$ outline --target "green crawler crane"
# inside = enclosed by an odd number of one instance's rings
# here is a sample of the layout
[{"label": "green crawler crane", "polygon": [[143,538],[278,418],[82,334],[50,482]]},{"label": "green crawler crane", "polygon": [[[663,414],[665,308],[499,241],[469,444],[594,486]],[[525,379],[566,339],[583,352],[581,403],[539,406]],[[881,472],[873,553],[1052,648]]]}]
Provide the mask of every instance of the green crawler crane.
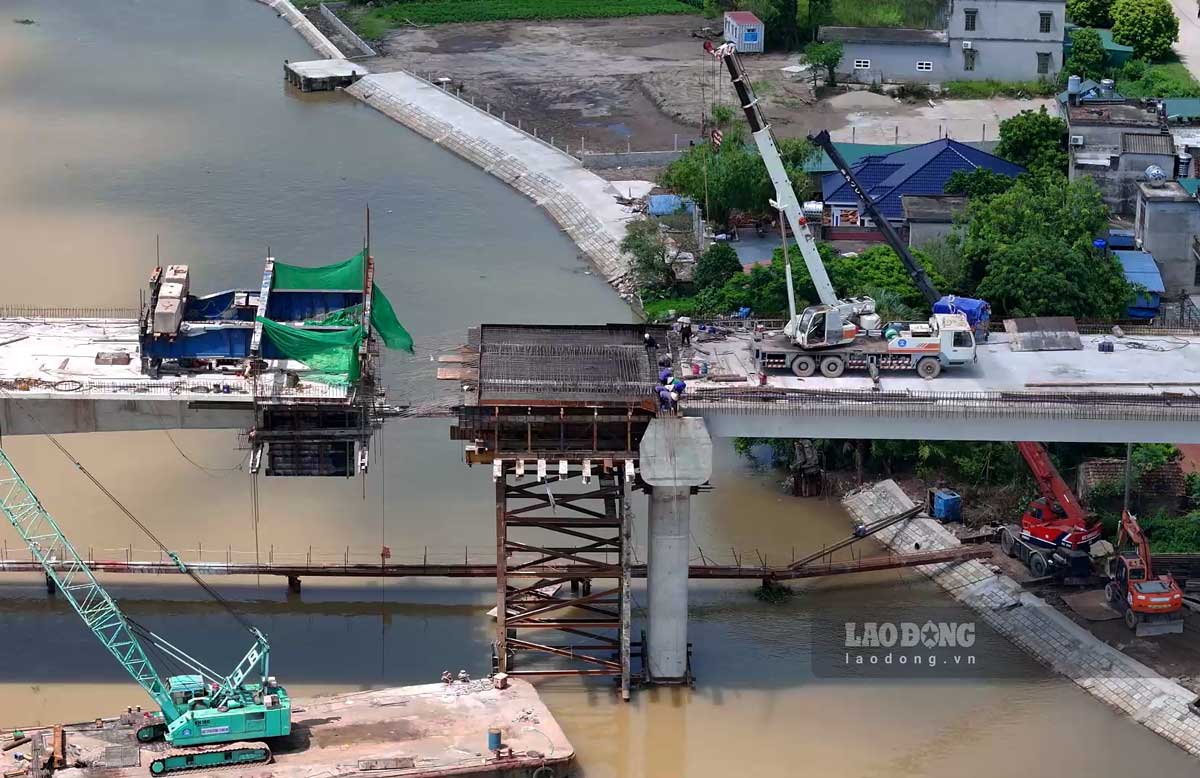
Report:
[{"label": "green crawler crane", "polygon": [[[137,731],[137,739],[145,744],[162,738],[177,749],[158,756],[150,763],[150,774],[161,776],[183,771],[271,761],[271,751],[266,742],[247,742],[289,735],[291,728],[291,703],[286,691],[268,672],[269,645],[265,635],[233,614],[254,637],[254,644],[229,675],[220,674],[127,617],[98,581],[4,452],[0,450],[0,508],[48,575],[90,630],[161,709],[161,716]],[[187,672],[163,678],[152,665],[145,646]],[[167,552],[183,573],[191,573],[175,554]],[[216,599],[226,603],[193,573],[193,577]]]}]

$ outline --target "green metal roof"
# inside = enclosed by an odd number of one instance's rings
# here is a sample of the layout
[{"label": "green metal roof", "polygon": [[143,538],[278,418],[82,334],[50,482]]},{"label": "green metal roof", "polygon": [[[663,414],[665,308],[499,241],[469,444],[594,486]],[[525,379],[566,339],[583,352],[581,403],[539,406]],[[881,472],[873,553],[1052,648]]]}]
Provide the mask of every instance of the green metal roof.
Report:
[{"label": "green metal roof", "polygon": [[1200,178],[1182,178],[1177,181],[1190,195],[1196,196],[1200,188]]},{"label": "green metal roof", "polygon": [[1200,98],[1164,98],[1164,104],[1169,121],[1173,116],[1182,119],[1187,119],[1200,117]]},{"label": "green metal roof", "polygon": [[[1117,53],[1133,55],[1133,47],[1117,43],[1114,41],[1111,30],[1100,28],[1094,28],[1099,35],[1104,49],[1110,54]],[[1064,53],[1069,54],[1071,47],[1070,33],[1079,28],[1077,25],[1068,25],[1067,35],[1067,39],[1064,44]]]}]

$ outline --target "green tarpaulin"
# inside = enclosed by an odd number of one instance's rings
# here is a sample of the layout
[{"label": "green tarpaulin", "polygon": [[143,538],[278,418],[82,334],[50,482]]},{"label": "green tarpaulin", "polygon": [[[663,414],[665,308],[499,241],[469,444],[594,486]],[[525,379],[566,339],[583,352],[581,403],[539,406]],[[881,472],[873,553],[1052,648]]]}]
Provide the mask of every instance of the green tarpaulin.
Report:
[{"label": "green tarpaulin", "polygon": [[334,332],[313,332],[275,322],[258,316],[255,320],[262,324],[266,336],[277,349],[288,358],[305,364],[314,374],[308,375],[310,379],[335,384],[353,383],[359,376],[358,349],[363,337],[361,325]]},{"label": "green tarpaulin", "polygon": [[[360,252],[354,256],[340,263],[318,267],[303,267],[276,262],[272,289],[284,291],[311,290],[338,291],[360,291],[363,284],[365,252]],[[390,302],[377,285],[373,283],[371,302],[371,326],[389,348],[400,349],[413,353],[413,342],[411,336],[398,320]],[[310,320],[305,324],[320,324],[332,326],[347,326],[358,323],[353,313],[359,306],[331,312],[320,319]]]}]

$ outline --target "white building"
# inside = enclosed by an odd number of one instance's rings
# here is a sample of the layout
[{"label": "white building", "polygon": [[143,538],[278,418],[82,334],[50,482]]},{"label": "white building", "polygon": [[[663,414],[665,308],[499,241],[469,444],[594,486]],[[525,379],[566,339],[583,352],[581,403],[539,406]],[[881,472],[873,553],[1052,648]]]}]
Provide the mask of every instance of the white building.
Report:
[{"label": "white building", "polygon": [[752,13],[744,11],[734,11],[724,13],[724,39],[734,44],[736,49],[740,53],[760,53],[764,51],[764,42],[765,28],[763,23]]}]

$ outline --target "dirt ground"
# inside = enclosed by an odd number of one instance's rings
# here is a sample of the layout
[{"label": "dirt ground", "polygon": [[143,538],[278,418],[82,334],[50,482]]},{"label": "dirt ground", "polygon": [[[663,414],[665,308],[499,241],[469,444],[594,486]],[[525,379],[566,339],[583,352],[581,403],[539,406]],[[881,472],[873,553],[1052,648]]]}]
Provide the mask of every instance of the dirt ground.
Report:
[{"label": "dirt ground", "polygon": [[[577,148],[608,151],[669,149],[700,137],[702,117],[716,100],[737,109],[731,84],[718,62],[703,51],[703,40],[691,33],[714,23],[699,16],[650,16],[605,20],[454,24],[394,30],[376,47],[382,56],[370,64],[378,72],[397,67],[463,83],[463,94],[528,128],[536,127],[540,135]],[[946,135],[962,140],[996,139],[1000,119],[1049,101],[1021,100],[905,102],[863,90],[817,100],[808,79],[785,73],[780,68],[798,63],[796,54],[744,55],[743,60],[765,113],[779,137],[797,137],[828,127],[837,140],[879,143],[918,143]]]}]

